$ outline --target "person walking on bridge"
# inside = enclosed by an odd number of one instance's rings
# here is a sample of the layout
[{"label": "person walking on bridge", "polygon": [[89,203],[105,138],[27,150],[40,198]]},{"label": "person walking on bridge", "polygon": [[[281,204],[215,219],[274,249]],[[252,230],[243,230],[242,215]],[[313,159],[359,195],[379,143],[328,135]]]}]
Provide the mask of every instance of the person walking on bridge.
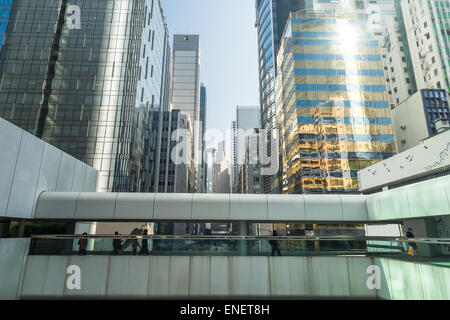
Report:
[{"label": "person walking on bridge", "polygon": [[[281,252],[279,246],[279,242],[276,240],[270,240],[269,243],[270,244],[272,249],[271,254],[271,256],[275,256],[275,252],[278,256],[281,256]],[[276,230],[274,231],[273,232],[273,236],[276,237],[278,236],[278,234]]]},{"label": "person walking on bridge", "polygon": [[88,242],[88,241],[84,236],[87,236],[87,234],[85,231],[83,234],[83,237],[78,241],[79,249],[79,255],[86,255],[86,250]]},{"label": "person walking on bridge", "polygon": [[[122,243],[121,239],[113,239],[113,255],[122,255]],[[115,234],[116,235],[120,234],[116,231]]]},{"label": "person walking on bridge", "polygon": [[146,228],[144,231],[144,239],[143,237],[140,253],[140,255],[149,255],[148,244],[148,237],[147,239],[148,232]]},{"label": "person walking on bridge", "polygon": [[[408,254],[410,255],[410,261],[413,261],[413,257],[415,252],[421,261],[421,258],[419,250],[417,244],[414,242],[409,242]],[[411,228],[409,228],[406,235],[408,239],[409,238],[415,238],[415,237],[413,233],[413,229]]]}]

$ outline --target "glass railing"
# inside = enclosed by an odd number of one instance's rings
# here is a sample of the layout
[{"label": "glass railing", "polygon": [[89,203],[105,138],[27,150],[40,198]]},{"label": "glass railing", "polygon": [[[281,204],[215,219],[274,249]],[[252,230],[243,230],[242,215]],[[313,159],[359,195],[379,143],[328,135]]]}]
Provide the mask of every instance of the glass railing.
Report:
[{"label": "glass railing", "polygon": [[29,255],[155,255],[190,256],[311,256],[363,255],[368,256],[387,256],[410,259],[415,258],[421,260],[435,260],[439,262],[450,262],[450,239],[414,239],[375,237],[338,236],[322,237],[265,237],[243,236],[167,236],[157,235],[149,236],[99,235],[91,236],[69,235],[48,235],[44,236],[32,236]]}]

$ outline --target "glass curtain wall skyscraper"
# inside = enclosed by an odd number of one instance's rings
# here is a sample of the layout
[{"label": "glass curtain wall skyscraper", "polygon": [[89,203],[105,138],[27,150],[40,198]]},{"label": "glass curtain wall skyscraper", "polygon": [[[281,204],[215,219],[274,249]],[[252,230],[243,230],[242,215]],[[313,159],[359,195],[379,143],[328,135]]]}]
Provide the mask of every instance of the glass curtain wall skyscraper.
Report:
[{"label": "glass curtain wall skyscraper", "polygon": [[196,35],[182,34],[184,35],[174,35],[173,42],[173,72],[171,96],[171,100],[172,108],[179,110],[188,117],[191,124],[192,131],[191,148],[191,155],[192,159],[190,164],[189,187],[190,192],[196,192],[197,176],[197,167],[200,153],[202,149],[200,135],[201,128],[197,128],[200,120],[200,37]]},{"label": "glass curtain wall skyscraper", "polygon": [[[137,187],[130,181],[131,173],[136,156],[131,151],[136,110],[140,105],[157,106],[161,104],[161,73],[164,68],[164,49],[162,44],[167,43],[167,32],[159,1],[145,0],[134,1],[126,0],[74,1],[14,1],[11,8],[11,14],[1,55],[0,72],[2,79],[0,90],[0,116],[8,120],[99,170],[98,190],[103,191],[135,191]],[[69,27],[67,16],[74,15],[73,4],[80,9],[80,29]]]},{"label": "glass curtain wall skyscraper", "polygon": [[[304,10],[308,1],[302,0],[256,0],[256,21],[255,25],[257,29],[258,43],[259,67],[259,76],[261,123],[261,127],[268,130],[276,128],[275,109],[275,77],[277,72],[276,65],[276,57],[284,28],[289,17],[290,12],[295,11]],[[278,178],[275,176],[264,176],[263,188],[265,193],[270,193],[272,188],[272,184]],[[267,150],[271,150],[270,144]]]},{"label": "glass curtain wall skyscraper", "polygon": [[[88,1],[22,1],[12,2],[10,18],[0,59],[0,72],[2,79],[0,90],[0,116],[28,131],[99,170],[98,190],[103,191],[137,191],[140,187],[130,178],[135,176],[131,170],[139,170],[134,162],[141,156],[134,155],[131,148],[134,136],[133,127],[136,121],[136,110],[142,106],[150,108],[161,108],[162,101],[169,101],[161,95],[169,90],[162,88],[162,79],[166,61],[165,56],[168,47],[167,30],[159,0],[110,0]],[[77,14],[73,6],[80,8],[79,29],[69,25],[69,17]]]},{"label": "glass curtain wall skyscraper", "polygon": [[284,33],[277,60],[279,73],[277,79],[277,120],[280,128],[283,177],[283,193],[358,193],[357,171],[392,156],[396,153],[396,148],[379,42],[374,40],[373,33],[369,31],[365,15],[336,15],[292,13]]},{"label": "glass curtain wall skyscraper", "polygon": [[5,35],[7,26],[9,21],[10,12],[12,3],[13,0],[0,0],[0,50],[1,50]]},{"label": "glass curtain wall skyscraper", "polygon": [[[148,192],[154,183],[159,184],[155,180],[158,176],[154,173],[152,165],[154,161],[159,163],[157,159],[152,158],[153,153],[147,149],[153,148],[153,143],[160,147],[162,136],[160,130],[154,128],[154,122],[155,114],[159,114],[159,111],[167,111],[169,107],[170,72],[169,73],[170,59],[170,54],[169,35],[167,26],[161,5],[159,1],[151,1],[145,12],[145,20],[141,38],[138,88],[137,88],[135,118],[143,118],[143,121],[135,121],[134,132],[132,140],[131,165],[130,176],[136,182],[132,182],[128,191],[143,192]],[[142,150],[136,150],[137,141],[143,142]],[[156,136],[146,136],[155,132],[159,134]],[[158,122],[159,128],[163,125],[162,120]],[[157,151],[156,155],[161,155]],[[159,115],[155,118],[160,119]]]}]

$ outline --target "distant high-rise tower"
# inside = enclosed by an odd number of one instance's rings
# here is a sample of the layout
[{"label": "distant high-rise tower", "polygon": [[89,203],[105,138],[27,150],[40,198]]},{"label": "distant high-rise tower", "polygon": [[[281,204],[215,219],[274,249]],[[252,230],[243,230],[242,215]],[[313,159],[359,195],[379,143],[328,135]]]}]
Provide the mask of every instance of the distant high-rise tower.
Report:
[{"label": "distant high-rise tower", "polygon": [[190,192],[196,192],[197,178],[197,166],[199,163],[201,150],[202,150],[200,133],[202,129],[198,127],[200,119],[200,37],[197,35],[184,34],[182,35],[174,35],[173,42],[173,68],[171,98],[172,108],[179,110],[184,114],[189,116],[192,130],[191,149],[192,160],[190,174],[189,178]]},{"label": "distant high-rise tower", "polygon": [[233,169],[231,173],[233,182],[232,184],[233,188],[233,192],[237,192],[236,184],[241,165],[244,163],[246,149],[245,144],[245,135],[253,134],[254,129],[260,129],[260,114],[258,106],[236,106],[236,120],[233,124],[232,131],[233,129],[232,153]]},{"label": "distant high-rise tower", "polygon": [[207,92],[205,84],[201,84],[200,91],[200,117],[201,125],[200,130],[201,130],[200,134],[201,152],[200,156],[202,160],[201,164],[199,164],[198,169],[197,193],[207,193],[207,164],[206,159],[203,158],[205,154],[205,145],[203,140],[206,129],[207,102]]},{"label": "distant high-rise tower", "polygon": [[231,155],[232,157],[231,162],[232,160],[231,177],[232,193],[236,193],[237,191],[237,178],[239,173],[237,165],[237,125],[236,121],[232,121],[231,132]]},{"label": "distant high-rise tower", "polygon": [[229,167],[227,158],[225,150],[225,141],[218,142],[218,149],[213,151],[212,158],[213,156],[212,162],[213,160],[212,169],[212,193],[218,193],[225,194],[231,192],[230,184],[231,180],[230,181]]}]

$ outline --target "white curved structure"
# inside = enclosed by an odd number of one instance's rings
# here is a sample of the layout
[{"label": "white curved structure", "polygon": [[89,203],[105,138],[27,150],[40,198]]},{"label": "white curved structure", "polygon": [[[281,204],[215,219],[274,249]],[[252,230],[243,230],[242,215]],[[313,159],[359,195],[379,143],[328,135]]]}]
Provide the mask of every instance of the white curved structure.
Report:
[{"label": "white curved structure", "polygon": [[5,120],[0,117],[0,217],[10,217],[28,219],[32,218],[35,210],[35,203],[42,191],[70,192],[83,191],[94,192],[96,187],[98,172],[91,167]]},{"label": "white curved structure", "polygon": [[366,205],[366,196],[337,195],[333,196],[301,195],[233,195],[195,194],[148,194],[110,193],[64,193],[44,192],[39,197],[34,219],[58,219],[92,221],[189,221],[243,221],[272,222],[299,222],[310,221],[363,222],[369,220]]}]

